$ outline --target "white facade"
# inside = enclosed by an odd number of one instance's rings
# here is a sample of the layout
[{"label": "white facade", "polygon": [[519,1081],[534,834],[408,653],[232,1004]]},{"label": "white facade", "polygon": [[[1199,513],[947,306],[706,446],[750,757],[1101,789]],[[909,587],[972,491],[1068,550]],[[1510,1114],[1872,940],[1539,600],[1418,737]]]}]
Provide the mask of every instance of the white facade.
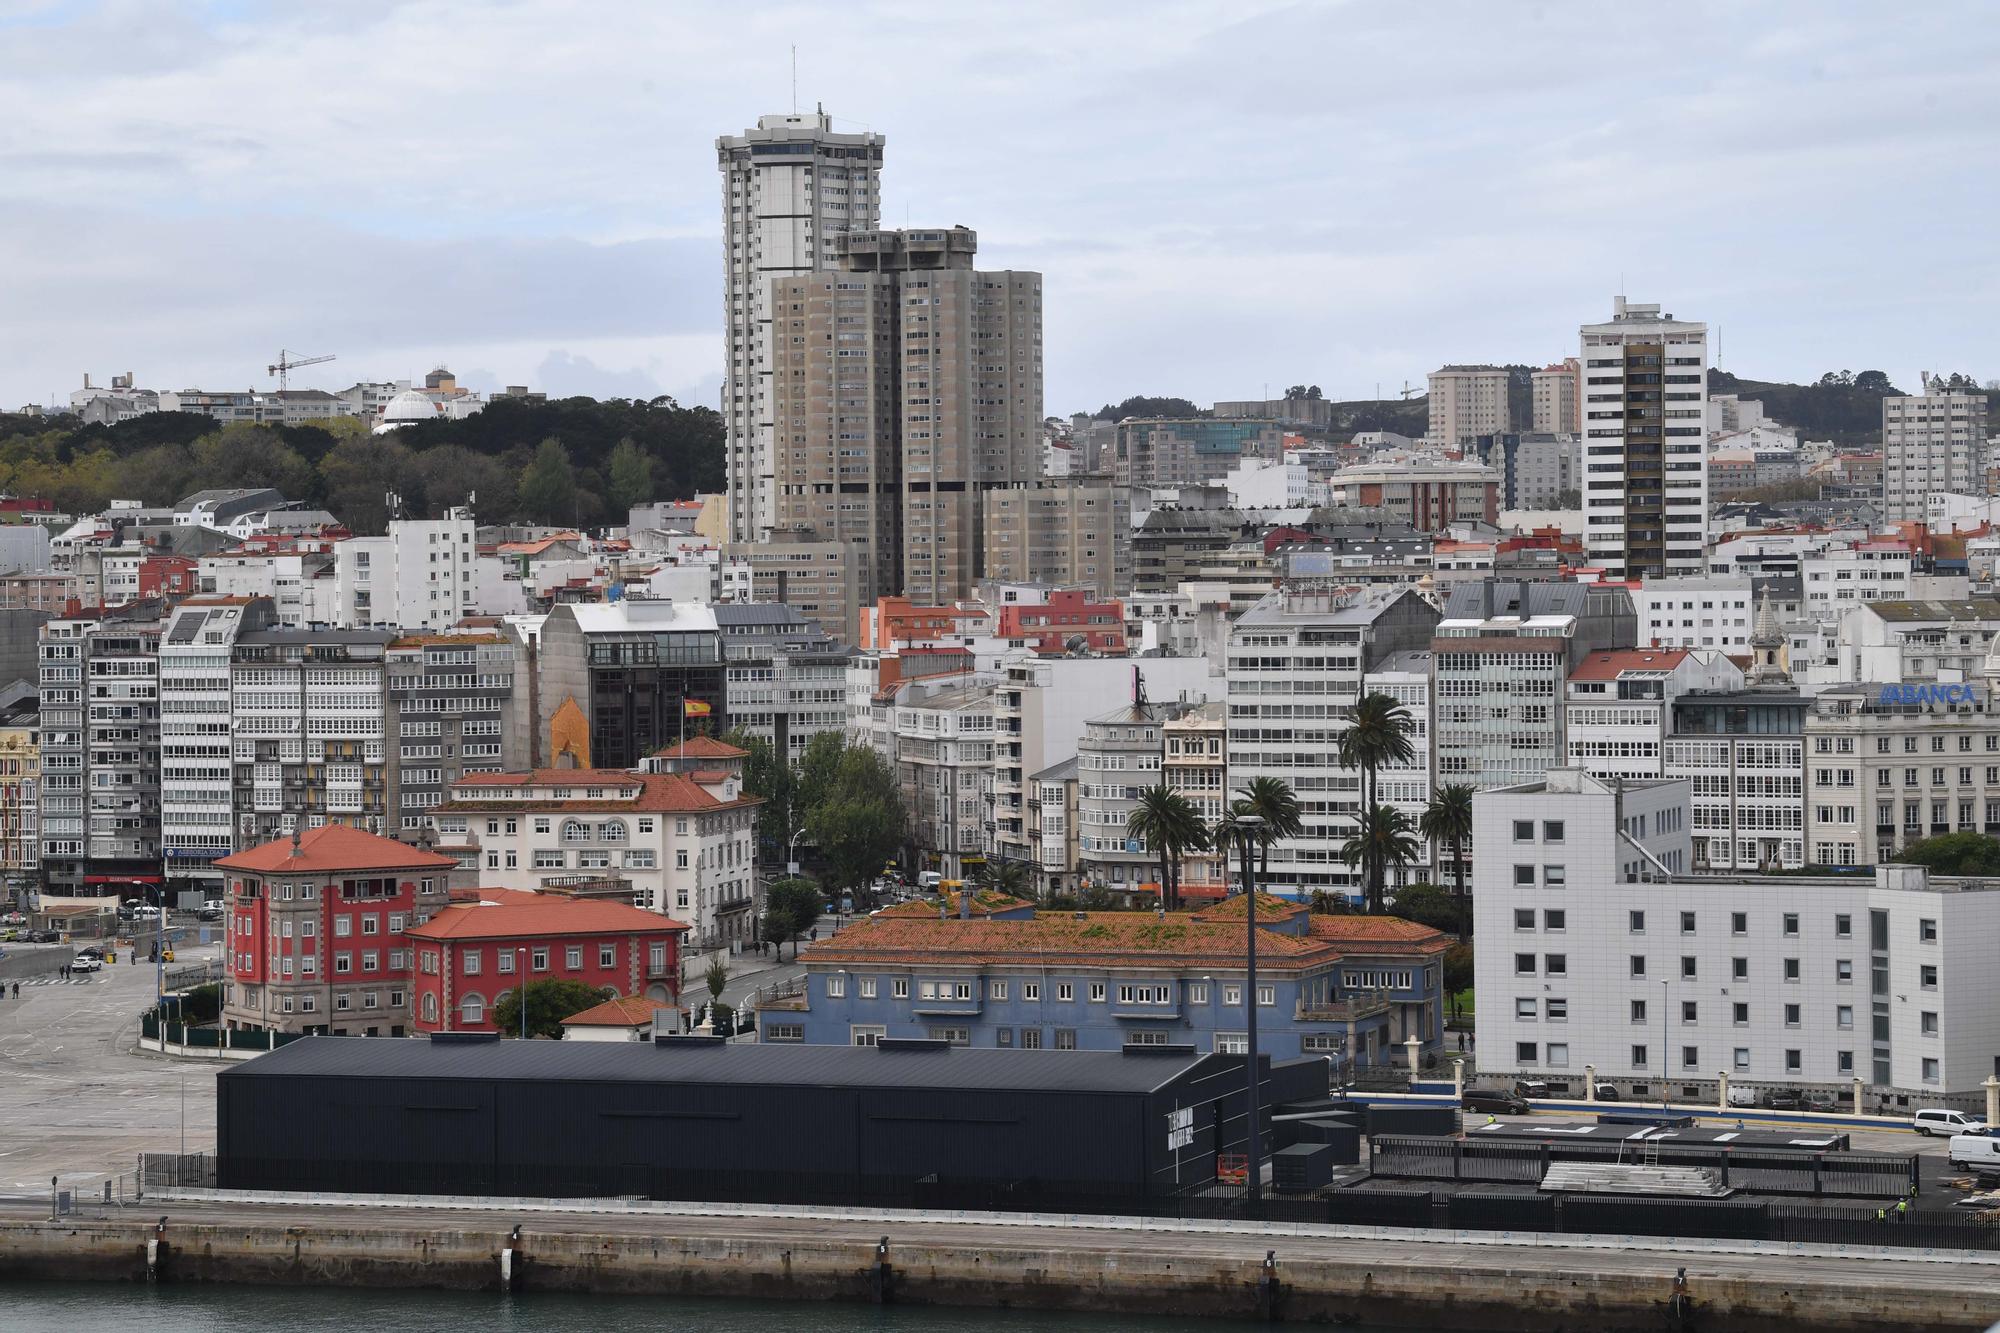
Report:
[{"label": "white facade", "polygon": [[[1620,872],[1634,853],[1611,832],[1644,824],[1657,855],[1684,832],[1686,784],[1574,791],[1554,773],[1549,783],[1485,793],[1475,802],[1475,908],[1480,936],[1478,1034],[1481,1071],[1581,1081],[1586,1066],[1633,1097],[1658,1096],[1663,1079],[1675,1096],[1712,1096],[1723,1075],[1736,1085],[1816,1087],[1846,1095],[1858,1079],[1876,1098],[1917,1098],[1904,1106],[1974,1096],[2000,1053],[2000,992],[1989,984],[1992,954],[2000,942],[2000,885],[1928,877],[1917,867],[1883,867],[1870,879],[1639,877]],[[1560,854],[1566,882],[1551,887],[1544,870]],[[1550,820],[1559,821],[1563,842],[1551,847],[1543,835]],[[1679,817],[1683,828],[1662,839],[1657,826]]]},{"label": "white facade", "polygon": [[717,140],[725,240],[725,316],[727,356],[722,408],[727,431],[727,499],[730,540],[744,542],[763,538],[775,515],[775,482],[769,384],[771,361],[767,345],[772,280],[838,268],[834,237],[841,233],[876,228],[880,222],[879,183],[884,137],[877,133],[835,133],[824,111],[760,117],[755,129]]},{"label": "white facade", "polygon": [[268,602],[196,597],[182,602],[170,616],[159,650],[161,802],[162,852],[170,871],[206,878],[220,894],[221,874],[205,875],[207,863],[234,850],[232,827],[233,765],[231,755],[232,712],[231,657],[236,635],[246,628],[267,628],[274,613]]},{"label": "white facade", "polygon": [[2000,600],[1984,598],[1950,602],[1882,600],[1850,609],[1841,617],[1837,648],[1839,681],[1876,683],[1973,680],[1979,676],[2000,625]]},{"label": "white facade", "polygon": [[1886,397],[1882,401],[1883,477],[1883,517],[1890,521],[1925,520],[1929,495],[1940,492],[1975,494],[1985,492],[1985,458],[1988,409],[1984,395],[1950,393]]},{"label": "white facade", "polygon": [[585,880],[617,878],[631,882],[634,905],[690,924],[689,946],[703,950],[754,938],[756,800],[744,797],[733,774],[711,786],[682,775],[611,770],[538,770],[534,773],[483,774],[456,782],[433,817],[440,852],[457,857],[463,871],[481,886],[541,890]]},{"label": "white facade", "polygon": [[987,851],[988,796],[992,791],[995,746],[994,687],[990,674],[976,677],[962,675],[905,683],[892,710],[890,729],[891,754],[910,821],[911,839],[928,861],[923,868],[940,870],[946,878],[963,878],[962,856]]},{"label": "white facade", "polygon": [[1641,645],[1715,650],[1739,656],[1747,653],[1755,613],[1752,580],[1748,574],[1706,575],[1650,579],[1630,591],[1638,621],[1637,641]]},{"label": "white facade", "polygon": [[[1564,762],[1562,691],[1570,641],[1577,634],[1578,618],[1569,614],[1447,619],[1437,625],[1438,644],[1433,655],[1435,779],[1440,785],[1466,783],[1483,788],[1519,783]],[[1444,643],[1450,639],[1466,640],[1463,645]]]},{"label": "white facade", "polygon": [[1290,509],[1309,508],[1328,503],[1327,483],[1311,481],[1304,462],[1290,458],[1274,460],[1246,457],[1226,474],[1225,483],[1233,505],[1243,509]]},{"label": "white facade", "polygon": [[1586,656],[1566,680],[1564,729],[1567,763],[1598,777],[1662,778],[1664,748],[1671,725],[1673,700],[1693,690],[1720,691],[1739,689],[1743,683],[1743,673],[1719,651],[1634,649],[1594,652]]},{"label": "white facade", "polygon": [[1795,870],[1805,865],[1804,822],[1805,807],[1803,717],[1808,701],[1783,690],[1752,690],[1739,693],[1683,696],[1673,711],[1677,720],[1664,747],[1663,776],[1688,779],[1693,794],[1693,870],[1707,873],[1754,872],[1775,868]]},{"label": "white facade", "polygon": [[272,600],[280,623],[293,628],[335,623],[338,615],[338,589],[336,580],[326,577],[329,562],[325,555],[311,552],[295,553],[223,552],[199,558],[197,565],[197,585],[201,595],[227,597],[264,597]]},{"label": "white facade", "polygon": [[525,595],[496,596],[492,605],[482,599],[482,592],[506,591],[507,583],[500,561],[478,557],[476,523],[470,510],[460,507],[438,520],[394,520],[385,536],[352,538],[335,546],[335,594],[337,623],[353,626],[392,624],[413,630],[446,631],[468,615],[502,615],[526,609]]},{"label": "white facade", "polygon": [[1631,303],[1616,297],[1611,321],[1582,325],[1584,464],[1582,486],[1587,523],[1587,549],[1590,561],[1626,578],[1664,574],[1698,574],[1704,569],[1709,495],[1705,437],[1707,356],[1705,323],[1674,320],[1656,305]]},{"label": "white facade", "polygon": [[1913,555],[1901,542],[1865,542],[1849,548],[1832,549],[1801,555],[1800,568],[1804,614],[1816,620],[1838,619],[1866,602],[1910,598]]}]

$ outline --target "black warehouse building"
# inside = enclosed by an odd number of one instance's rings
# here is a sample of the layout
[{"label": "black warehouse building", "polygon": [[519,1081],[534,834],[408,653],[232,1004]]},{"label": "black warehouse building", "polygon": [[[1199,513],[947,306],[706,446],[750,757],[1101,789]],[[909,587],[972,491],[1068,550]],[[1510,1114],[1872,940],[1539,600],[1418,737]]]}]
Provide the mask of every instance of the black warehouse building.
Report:
[{"label": "black warehouse building", "polygon": [[[560,1197],[638,1196],[651,1198],[971,1207],[1065,1197],[1160,1197],[1212,1183],[1217,1153],[1244,1149],[1243,1056],[957,1048],[925,1043],[887,1043],[879,1047],[724,1044],[672,1039],[650,1044],[480,1040],[440,1041],[313,1037],[288,1045],[218,1075],[217,1184],[224,1189]],[[1327,1092],[1326,1064],[1315,1059],[1266,1068],[1268,1106]]]}]

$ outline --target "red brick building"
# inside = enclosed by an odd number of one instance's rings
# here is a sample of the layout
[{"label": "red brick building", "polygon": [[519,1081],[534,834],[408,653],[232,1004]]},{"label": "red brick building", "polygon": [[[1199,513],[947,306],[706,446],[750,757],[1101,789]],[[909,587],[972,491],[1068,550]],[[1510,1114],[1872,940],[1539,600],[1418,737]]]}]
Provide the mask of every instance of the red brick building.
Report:
[{"label": "red brick building", "polygon": [[574,980],[617,996],[640,996],[664,1005],[679,1003],[680,938],[690,927],[652,912],[619,902],[480,889],[481,902],[452,904],[407,932],[416,954],[412,1007],[414,1031],[493,1032],[492,1011],[501,997],[523,983],[552,979]]},{"label": "red brick building", "polygon": [[197,586],[198,562],[189,557],[155,554],[142,559],[138,569],[138,586],[140,599],[160,598],[174,600],[193,595]]},{"label": "red brick building", "polygon": [[411,927],[447,905],[453,859],[342,825],[327,825],[226,856],[213,863],[227,878],[223,1026],[230,1028],[322,1035],[402,1036],[410,1032]]}]

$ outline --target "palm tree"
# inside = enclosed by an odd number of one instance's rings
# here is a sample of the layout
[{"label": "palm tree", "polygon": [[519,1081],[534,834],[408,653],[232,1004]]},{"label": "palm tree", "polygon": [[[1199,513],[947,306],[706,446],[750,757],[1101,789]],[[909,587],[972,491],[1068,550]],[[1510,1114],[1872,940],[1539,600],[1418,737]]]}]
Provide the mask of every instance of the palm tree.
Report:
[{"label": "palm tree", "polygon": [[1268,876],[1268,855],[1271,844],[1279,840],[1298,836],[1303,830],[1300,805],[1291,787],[1279,777],[1263,776],[1251,780],[1240,795],[1250,804],[1250,812],[1262,816],[1265,821],[1265,832],[1260,844],[1259,867],[1260,882]]},{"label": "palm tree", "polygon": [[1463,855],[1464,845],[1472,836],[1474,788],[1468,784],[1446,784],[1437,790],[1418,822],[1419,832],[1442,848],[1448,843],[1451,850],[1456,896],[1462,899],[1465,893],[1464,880],[1465,867]]},{"label": "palm tree", "polygon": [[[1375,805],[1362,815],[1357,832],[1342,848],[1341,860],[1350,867],[1364,861],[1379,869],[1392,863],[1400,869],[1422,855],[1416,835],[1416,826],[1403,811],[1391,806]],[[1371,888],[1367,909],[1375,914],[1382,911],[1380,888],[1378,884]]]},{"label": "palm tree", "polygon": [[1215,825],[1211,834],[1212,845],[1223,856],[1225,880],[1227,876],[1229,856],[1233,850],[1239,858],[1241,882],[1247,891],[1251,882],[1251,868],[1257,853],[1265,845],[1266,829],[1262,824],[1248,824],[1244,819],[1258,815],[1247,799],[1239,798],[1231,803],[1228,811]]},{"label": "palm tree", "polygon": [[[1409,711],[1389,695],[1377,692],[1365,695],[1356,703],[1347,728],[1338,740],[1338,756],[1342,766],[1359,770],[1362,774],[1361,808],[1364,813],[1377,806],[1377,771],[1384,765],[1411,762],[1415,752],[1409,736],[1413,724]],[[1372,853],[1372,839],[1364,839],[1363,875],[1365,895],[1371,911],[1380,911],[1382,895],[1381,864]]]},{"label": "palm tree", "polygon": [[1143,789],[1138,795],[1138,806],[1128,817],[1127,831],[1129,836],[1142,839],[1160,859],[1162,903],[1167,910],[1179,910],[1181,859],[1187,852],[1207,849],[1210,845],[1209,833],[1194,806],[1183,795],[1162,784]]},{"label": "palm tree", "polygon": [[974,883],[980,890],[1017,897],[1027,897],[1028,881],[1028,864],[1021,861],[989,858],[974,872]]}]

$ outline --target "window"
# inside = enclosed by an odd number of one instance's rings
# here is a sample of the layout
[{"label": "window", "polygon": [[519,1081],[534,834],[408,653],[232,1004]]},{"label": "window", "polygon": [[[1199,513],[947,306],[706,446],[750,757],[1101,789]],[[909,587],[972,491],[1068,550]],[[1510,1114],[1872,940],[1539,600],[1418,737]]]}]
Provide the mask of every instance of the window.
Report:
[{"label": "window", "polygon": [[545,971],[549,969],[549,949],[545,946],[534,948],[531,953],[531,965],[534,970]]},{"label": "window", "polygon": [[[1801,1006],[1797,1003],[1787,1003],[1784,1007],[1784,1020],[1785,1026],[1794,1028],[1801,1026]],[[1747,1006],[1742,1006],[1745,1010],[1747,1015]]]},{"label": "window", "polygon": [[1562,887],[1566,885],[1566,868],[1562,865],[1544,865],[1543,870],[1544,883],[1545,887]]},{"label": "window", "polygon": [[1566,976],[1566,954],[1552,954],[1544,955],[1545,974],[1552,977]]},{"label": "window", "polygon": [[878,978],[872,977],[861,977],[858,983],[858,994],[861,999],[877,999]]},{"label": "window", "polygon": [[1260,984],[1257,989],[1257,999],[1259,1007],[1269,1007],[1275,1004],[1275,986]]},{"label": "window", "polygon": [[1698,1023],[1698,1001],[1681,1001],[1681,1022],[1685,1024],[1693,1024]]},{"label": "window", "polygon": [[464,974],[470,976],[479,974],[482,966],[482,956],[480,952],[475,950],[468,950],[461,955],[461,969]]},{"label": "window", "polygon": [[1926,918],[1919,921],[1919,938],[1921,942],[1929,943],[1936,942],[1938,937],[1937,924],[1935,919]]},{"label": "window", "polygon": [[1837,914],[1834,919],[1835,923],[1835,934],[1837,938],[1852,938],[1852,916],[1847,914]]},{"label": "window", "polygon": [[1644,933],[1646,928],[1646,918],[1644,910],[1633,910],[1628,912],[1628,928],[1631,933]]},{"label": "window", "polygon": [[1550,1067],[1557,1068],[1567,1067],[1569,1060],[1569,1046],[1565,1043],[1550,1043],[1546,1049],[1547,1063]]},{"label": "window", "polygon": [[515,969],[515,953],[513,949],[503,949],[497,951],[496,958],[496,971],[503,974],[512,974]]},{"label": "window", "polygon": [[1796,958],[1788,958],[1783,961],[1783,979],[1788,982],[1796,982],[1800,980],[1800,960]]},{"label": "window", "polygon": [[1737,936],[1748,935],[1748,914],[1744,912],[1732,912],[1731,917],[1731,934]]},{"label": "window", "polygon": [[1737,1047],[1733,1049],[1732,1058],[1732,1067],[1738,1071],[1748,1071],[1750,1064],[1750,1048]]},{"label": "window", "polygon": [[1567,998],[1550,998],[1545,1001],[1545,1009],[1546,1017],[1552,1021],[1567,1021]]},{"label": "window", "polygon": [[1633,1068],[1644,1068],[1648,1062],[1648,1047],[1643,1044],[1633,1044],[1631,1048],[1631,1064]]},{"label": "window", "polygon": [[565,950],[565,967],[572,971],[581,970],[583,963],[583,951],[581,946],[568,946]]},{"label": "window", "polygon": [[1006,1001],[1009,996],[1009,983],[1004,980],[990,981],[988,987],[989,998],[996,1001]]},{"label": "window", "polygon": [[1513,825],[1513,840],[1517,842],[1532,842],[1534,838],[1534,824],[1532,820],[1514,820]]},{"label": "window", "polygon": [[1564,840],[1565,826],[1564,821],[1558,820],[1543,821],[1543,840],[1548,843],[1554,843],[1561,844]]},{"label": "window", "polygon": [[1683,954],[1680,959],[1680,975],[1682,979],[1687,980],[1697,979],[1698,973],[1697,957]]},{"label": "window", "polygon": [[954,1046],[966,1046],[970,1044],[968,1028],[957,1026],[934,1026],[927,1029],[927,1034],[930,1040],[941,1041]]},{"label": "window", "polygon": [[1853,1052],[1848,1050],[1837,1051],[1837,1072],[1851,1076],[1854,1070],[1854,1061]]},{"label": "window", "polygon": [[1631,955],[1629,959],[1629,973],[1632,978],[1643,979],[1646,975],[1646,958],[1642,955]]},{"label": "window", "polygon": [[908,978],[892,978],[892,998],[899,999],[909,999],[910,985]]},{"label": "window", "polygon": [[830,998],[844,998],[846,994],[846,975],[841,973],[834,973],[827,976],[825,982],[826,995]]},{"label": "window", "polygon": [[1836,963],[1836,981],[1840,984],[1851,984],[1853,979],[1853,965],[1850,959],[1838,959]]},{"label": "window", "polygon": [[1057,985],[1057,1001],[1066,1003],[1074,1001],[1074,990],[1073,983],[1060,981]]},{"label": "window", "polygon": [[1240,984],[1224,984],[1222,991],[1222,1003],[1226,1006],[1239,1006],[1242,1002],[1242,990]]},{"label": "window", "polygon": [[1680,933],[1686,935],[1696,933],[1696,913],[1691,911],[1681,911],[1680,916]]},{"label": "window", "polygon": [[1933,1037],[1939,1035],[1939,1014],[1935,1011],[1922,1011],[1920,1015],[1920,1032],[1922,1036]]},{"label": "window", "polygon": [[1732,980],[1740,981],[1748,979],[1749,971],[1749,961],[1747,957],[1733,957],[1732,962]]},{"label": "window", "polygon": [[1539,1010],[1536,999],[1529,997],[1517,997],[1515,1002],[1517,1019],[1532,1021],[1538,1017]]},{"label": "window", "polygon": [[886,1032],[885,1027],[873,1025],[855,1025],[850,1028],[851,1045],[862,1047],[876,1047]]},{"label": "window", "polygon": [[1933,990],[1938,987],[1938,969],[1936,965],[1920,965],[1920,985],[1922,989]]},{"label": "window", "polygon": [[1566,927],[1566,911],[1558,909],[1544,910],[1543,917],[1544,929],[1551,931],[1564,931]]},{"label": "window", "polygon": [[1515,975],[1534,975],[1536,971],[1536,955],[1532,953],[1515,953]]},{"label": "window", "polygon": [[1106,984],[1102,982],[1090,982],[1089,987],[1089,1001],[1093,1003],[1103,1003],[1106,999]]},{"label": "window", "polygon": [[1517,1042],[1517,1061],[1523,1065],[1532,1066],[1537,1063],[1538,1043],[1532,1042]]},{"label": "window", "polygon": [[1782,919],[1782,931],[1785,936],[1796,937],[1799,933],[1799,915],[1795,913],[1784,913]]},{"label": "window", "polygon": [[1516,886],[1533,886],[1535,882],[1535,866],[1518,864],[1513,867],[1514,875],[1514,882]]},{"label": "window", "polygon": [[1020,1045],[1022,1049],[1042,1049],[1042,1031],[1038,1028],[1021,1028],[1020,1033]]},{"label": "window", "polygon": [[599,968],[610,968],[616,966],[617,958],[617,949],[615,944],[601,944],[598,949]]},{"label": "window", "polygon": [[1690,1069],[1699,1068],[1699,1048],[1695,1046],[1683,1046],[1682,1051],[1682,1067]]},{"label": "window", "polygon": [[[1854,1011],[1852,1006],[1846,1005],[1836,1006],[1836,1024],[1839,1029],[1850,1030],[1854,1027]],[[1787,1012],[1789,1013],[1793,1007],[1788,1005]]]},{"label": "window", "polygon": [[1647,1020],[1647,1000],[1631,1000],[1629,1004],[1630,1022],[1634,1024],[1644,1024]]},{"label": "window", "polygon": [[[1022,987],[1022,996],[1025,1001],[1038,1002],[1041,997],[1041,983],[1034,981],[1024,981]],[[1206,987],[1200,987],[1203,1002],[1206,998]]]},{"label": "window", "polygon": [[[1054,1029],[1054,1050],[1076,1050],[1076,1034],[1074,1029]],[[1242,1053],[1247,1044],[1247,1038],[1243,1038],[1243,1045],[1233,1049],[1237,1053]],[[1217,1040],[1217,1050],[1222,1051],[1220,1034]]]},{"label": "window", "polygon": [[1533,930],[1535,926],[1535,913],[1533,909],[1514,909],[1514,925],[1517,930]]},{"label": "window", "polygon": [[1922,1081],[1929,1084],[1934,1084],[1940,1082],[1940,1061],[1935,1058],[1924,1058],[1921,1062],[1921,1073]]},{"label": "window", "polygon": [[466,996],[461,1003],[461,1021],[468,1025],[477,1025],[483,1022],[484,1012],[483,998],[475,994]]}]

